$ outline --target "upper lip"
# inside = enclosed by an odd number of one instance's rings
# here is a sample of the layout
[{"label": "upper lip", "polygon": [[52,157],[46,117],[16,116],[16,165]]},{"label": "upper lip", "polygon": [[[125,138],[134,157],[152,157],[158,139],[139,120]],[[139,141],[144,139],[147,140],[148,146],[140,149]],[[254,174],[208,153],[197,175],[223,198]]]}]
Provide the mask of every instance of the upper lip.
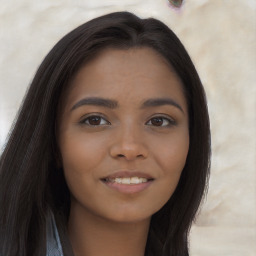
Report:
[{"label": "upper lip", "polygon": [[154,178],[150,175],[146,173],[138,171],[123,170],[121,171],[117,171],[109,175],[104,177],[103,180],[108,179],[123,178],[127,178],[136,177],[141,178],[152,179]]}]

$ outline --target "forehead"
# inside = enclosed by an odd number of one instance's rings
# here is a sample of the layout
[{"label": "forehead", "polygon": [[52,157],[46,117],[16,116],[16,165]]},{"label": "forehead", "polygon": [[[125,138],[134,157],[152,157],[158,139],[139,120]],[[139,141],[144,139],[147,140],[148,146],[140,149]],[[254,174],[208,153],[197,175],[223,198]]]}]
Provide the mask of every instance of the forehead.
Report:
[{"label": "forehead", "polygon": [[94,58],[85,64],[76,74],[70,84],[65,95],[64,100],[66,103],[73,102],[80,97],[87,96],[97,96],[109,98],[120,98],[131,99],[134,101],[137,99],[151,97],[163,97],[167,95],[182,98],[181,100],[185,102],[182,86],[182,82],[166,59],[153,49],[146,47],[134,48],[122,50],[120,49],[107,49],[101,52]]}]

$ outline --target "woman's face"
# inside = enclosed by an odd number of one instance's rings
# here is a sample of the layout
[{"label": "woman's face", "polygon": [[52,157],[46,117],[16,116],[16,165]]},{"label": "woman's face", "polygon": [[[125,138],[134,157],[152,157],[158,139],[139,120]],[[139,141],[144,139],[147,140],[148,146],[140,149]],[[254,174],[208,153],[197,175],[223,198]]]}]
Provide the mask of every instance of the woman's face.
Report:
[{"label": "woman's face", "polygon": [[145,47],[126,50],[109,49],[105,50],[79,70],[62,99],[62,104],[58,129],[58,142],[62,159],[62,165],[67,183],[71,193],[71,211],[75,211],[77,216],[83,214],[102,218],[106,220],[118,222],[134,222],[147,220],[165,204],[172,195],[177,185],[186,160],[189,147],[188,110],[180,79],[163,58],[153,50]]}]

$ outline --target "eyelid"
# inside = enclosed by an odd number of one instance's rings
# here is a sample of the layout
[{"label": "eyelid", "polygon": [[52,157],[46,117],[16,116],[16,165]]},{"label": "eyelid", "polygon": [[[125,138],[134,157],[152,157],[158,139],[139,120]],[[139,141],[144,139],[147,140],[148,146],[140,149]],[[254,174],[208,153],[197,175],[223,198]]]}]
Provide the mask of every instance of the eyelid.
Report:
[{"label": "eyelid", "polygon": [[94,125],[86,124],[85,122],[88,118],[93,117],[100,117],[100,118],[105,120],[108,124],[103,124],[106,125],[112,124],[101,114],[99,113],[89,113],[91,114],[84,115],[79,122],[80,124],[90,126],[88,127],[102,126],[104,125]]},{"label": "eyelid", "polygon": [[[110,125],[111,123],[100,113],[91,113],[84,116],[83,116],[79,122],[80,124],[89,126],[90,127],[102,126],[106,125]],[[148,126],[159,127],[169,127],[177,124],[177,122],[171,117],[164,114],[156,114],[156,115],[151,117],[146,123],[146,126],[152,119],[156,118],[160,118],[164,120],[166,120],[170,123],[167,125],[159,126],[151,124],[151,125]],[[105,120],[108,124],[99,125],[95,125],[87,124],[84,122],[91,117],[100,117],[100,118]]]},{"label": "eyelid", "polygon": [[153,119],[156,118],[161,118],[166,120],[170,123],[168,125],[160,126],[152,125],[152,124],[149,126],[158,127],[168,127],[172,126],[177,125],[177,123],[172,117],[168,116],[167,116],[164,114],[158,114],[154,116],[149,119],[149,121],[147,121],[147,123]]}]

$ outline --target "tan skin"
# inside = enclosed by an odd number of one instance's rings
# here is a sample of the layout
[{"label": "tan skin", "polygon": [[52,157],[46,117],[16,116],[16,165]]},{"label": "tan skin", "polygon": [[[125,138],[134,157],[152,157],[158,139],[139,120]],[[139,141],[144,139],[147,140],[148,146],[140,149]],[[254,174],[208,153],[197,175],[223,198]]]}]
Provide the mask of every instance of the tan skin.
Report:
[{"label": "tan skin", "polygon": [[[58,129],[58,141],[62,160],[61,161],[67,183],[71,193],[71,207],[68,228],[71,243],[76,256],[143,256],[144,254],[151,216],[164,206],[175,190],[185,163],[189,147],[188,112],[181,81],[163,57],[150,48],[145,47],[126,50],[110,49],[105,50],[79,70],[62,99]],[[127,170],[131,173],[140,172],[152,178],[147,187],[137,192],[118,191],[109,186],[104,178],[117,172]],[[77,103],[87,97],[97,97],[114,100],[118,106],[110,107]],[[164,103],[157,106],[141,106],[147,99],[165,98],[172,99],[168,104]]]}]

